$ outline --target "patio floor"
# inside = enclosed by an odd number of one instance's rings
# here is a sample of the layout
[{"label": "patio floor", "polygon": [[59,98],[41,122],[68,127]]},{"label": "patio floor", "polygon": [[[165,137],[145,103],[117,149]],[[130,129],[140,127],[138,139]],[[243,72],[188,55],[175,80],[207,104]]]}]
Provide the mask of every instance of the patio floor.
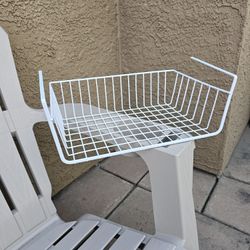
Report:
[{"label": "patio floor", "polygon": [[[107,159],[76,180],[53,198],[59,214],[65,221],[74,220],[86,213],[89,213],[104,217],[116,222],[150,233],[154,232],[153,218],[149,176],[148,171],[142,160],[138,157],[119,157],[121,156]],[[194,169],[194,185],[193,190],[198,227],[200,250],[224,250],[229,249],[250,250],[250,128],[246,128],[241,140],[236,149],[230,162],[223,175],[219,178],[213,175]]]}]

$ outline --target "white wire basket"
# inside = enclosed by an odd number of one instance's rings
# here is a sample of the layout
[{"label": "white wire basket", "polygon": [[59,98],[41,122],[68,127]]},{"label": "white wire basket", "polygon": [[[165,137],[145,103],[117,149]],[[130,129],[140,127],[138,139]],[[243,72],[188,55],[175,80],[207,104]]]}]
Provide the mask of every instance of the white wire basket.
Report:
[{"label": "white wire basket", "polygon": [[237,80],[236,75],[196,58],[192,57],[192,59],[232,77],[232,82],[227,90],[194,78],[188,75],[175,70],[165,70],[135,73],[67,80],[49,82],[50,109],[46,102],[42,72],[39,70],[39,77],[41,101],[58,151],[61,159],[64,163],[73,164],[118,155],[195,140],[217,135],[223,128],[232,96]]}]

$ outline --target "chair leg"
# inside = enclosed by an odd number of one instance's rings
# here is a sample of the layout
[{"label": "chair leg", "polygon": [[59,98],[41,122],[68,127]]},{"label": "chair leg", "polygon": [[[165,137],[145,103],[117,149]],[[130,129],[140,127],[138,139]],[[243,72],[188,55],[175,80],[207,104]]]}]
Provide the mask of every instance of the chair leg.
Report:
[{"label": "chair leg", "polygon": [[189,142],[175,145],[164,148],[160,148],[137,152],[145,162],[148,167],[150,176],[152,194],[154,217],[156,233],[159,237],[164,237],[164,235],[170,235],[169,240],[178,245],[184,245],[185,248],[189,250],[198,250],[199,248],[198,244],[197,229],[195,214],[192,191],[193,173],[193,158],[194,142]]}]

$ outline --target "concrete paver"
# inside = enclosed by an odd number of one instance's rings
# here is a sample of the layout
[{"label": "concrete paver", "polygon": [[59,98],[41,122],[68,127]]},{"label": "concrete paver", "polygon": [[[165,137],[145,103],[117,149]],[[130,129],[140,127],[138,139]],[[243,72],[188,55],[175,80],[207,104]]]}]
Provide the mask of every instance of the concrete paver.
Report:
[{"label": "concrete paver", "polygon": [[225,169],[224,174],[226,176],[237,179],[250,184],[250,127],[247,127],[244,132],[239,143],[236,148],[229,163],[227,168]]},{"label": "concrete paver", "polygon": [[104,217],[108,215],[130,191],[133,185],[119,178],[100,169],[96,168],[96,169],[90,171],[79,178],[54,197],[54,202],[57,209],[58,213],[65,221],[74,220],[78,218],[82,215],[86,213],[90,213],[99,216]]},{"label": "concrete paver", "polygon": [[209,201],[205,210],[205,214],[206,214],[216,219],[234,227],[249,234],[250,234],[250,185],[237,181],[224,177],[222,177],[216,187]]},{"label": "concrete paver", "polygon": [[198,214],[196,214],[198,229],[198,234],[199,240],[200,250],[250,250],[250,236],[240,232],[227,226],[220,223],[205,216]]},{"label": "concrete paver", "polygon": [[142,180],[138,183],[138,187],[139,186],[150,191],[151,191],[151,187],[150,180],[149,172],[148,174],[144,176]]},{"label": "concrete paver", "polygon": [[205,204],[211,191],[214,186],[216,182],[216,178],[214,175],[208,174],[204,172],[198,170],[194,170],[193,185],[193,190],[194,202],[196,211],[201,212],[201,211]]},{"label": "concrete paver", "polygon": [[152,204],[151,192],[145,190],[140,188],[136,188],[130,195],[114,212],[109,218],[110,220],[124,225],[148,233],[153,234],[155,230],[154,229],[153,211]]},{"label": "concrete paver", "polygon": [[127,180],[133,183],[137,183],[147,172],[148,170],[144,162],[139,156],[136,155],[132,157],[124,156],[120,156],[112,157],[106,160],[100,164],[102,168],[121,177],[122,178]]}]

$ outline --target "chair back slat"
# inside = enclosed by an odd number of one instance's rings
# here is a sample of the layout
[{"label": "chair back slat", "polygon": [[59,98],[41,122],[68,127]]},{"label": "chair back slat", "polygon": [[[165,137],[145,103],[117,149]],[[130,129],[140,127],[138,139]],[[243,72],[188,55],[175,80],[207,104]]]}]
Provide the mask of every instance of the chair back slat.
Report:
[{"label": "chair back slat", "polygon": [[[0,249],[4,249],[13,242],[15,241],[22,236],[22,233],[15,218],[11,207],[10,206],[10,202],[13,202],[7,196],[7,192],[5,186],[4,188],[3,178],[1,174],[0,176]],[[0,138],[5,138],[2,136],[9,132],[9,130],[4,118],[1,108],[0,109]],[[6,144],[3,146],[6,147]],[[0,150],[1,148],[3,145],[1,145]],[[13,233],[8,233],[11,232]]]},{"label": "chair back slat", "polygon": [[23,235],[14,216],[13,215],[12,211],[11,211],[7,202],[2,192],[1,190],[0,193],[0,249],[4,249]]},{"label": "chair back slat", "polygon": [[[45,169],[42,158],[41,159],[40,151],[35,138],[34,131],[26,128],[27,129],[21,129],[17,131],[17,135],[23,152],[25,152],[28,165],[35,182],[39,190],[39,198],[41,205],[42,205],[46,215],[48,217],[55,214],[56,210],[54,205],[51,199],[51,184],[47,175],[46,169]],[[27,154],[26,152],[28,152],[28,156]]]},{"label": "chair back slat", "polygon": [[23,163],[12,138],[10,134],[2,134],[0,138],[0,171],[1,179],[14,205],[14,212],[19,214],[22,220],[20,226],[24,232],[30,231],[33,227],[45,220],[45,216],[35,191],[27,173],[23,165]]}]

